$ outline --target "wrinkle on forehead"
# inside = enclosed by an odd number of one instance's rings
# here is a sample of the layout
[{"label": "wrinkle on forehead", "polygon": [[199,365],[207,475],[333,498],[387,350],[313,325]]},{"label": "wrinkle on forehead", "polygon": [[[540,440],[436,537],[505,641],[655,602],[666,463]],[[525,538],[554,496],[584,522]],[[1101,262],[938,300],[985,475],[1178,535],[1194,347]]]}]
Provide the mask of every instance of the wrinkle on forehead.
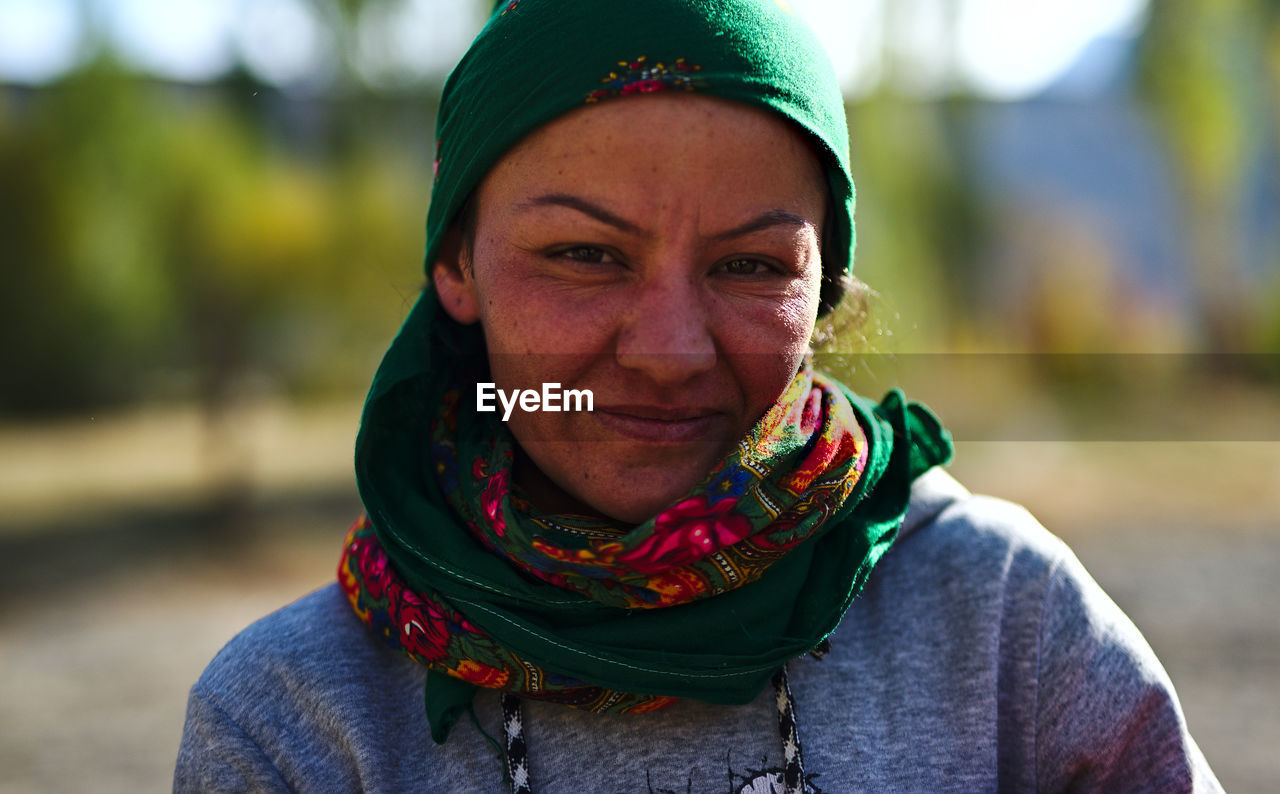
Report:
[{"label": "wrinkle on forehead", "polygon": [[[819,234],[828,200],[824,171],[809,137],[786,119],[746,104],[695,94],[653,95],[618,99],[572,111],[534,131],[509,151],[486,176],[481,188],[495,180],[521,179],[517,172],[532,169],[540,174],[525,201],[543,193],[565,192],[598,203],[638,226],[691,224],[696,233],[716,234],[766,211],[818,206],[813,222]],[[789,193],[780,195],[787,207],[756,206],[739,218],[722,218],[720,196],[725,191],[765,191],[777,194],[784,184],[790,185]],[[732,141],[750,136],[778,153],[770,162],[744,162],[734,154]],[[640,157],[629,163],[612,157],[620,145],[653,147],[662,157]],[[807,173],[797,180],[778,173],[779,163],[800,163]],[[677,195],[660,187],[678,175],[687,188],[691,180],[695,189]],[[606,185],[583,183],[584,164],[589,172],[607,174]],[[702,228],[705,208],[709,223],[718,223],[722,228]],[[627,202],[631,216],[612,204],[620,200]]]}]

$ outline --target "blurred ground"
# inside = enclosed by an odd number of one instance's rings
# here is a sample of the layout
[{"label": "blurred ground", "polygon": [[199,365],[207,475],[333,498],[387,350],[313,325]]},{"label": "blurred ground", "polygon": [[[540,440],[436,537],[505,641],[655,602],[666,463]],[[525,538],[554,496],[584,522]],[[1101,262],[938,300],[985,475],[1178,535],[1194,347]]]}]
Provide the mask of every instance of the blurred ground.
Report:
[{"label": "blurred ground", "polygon": [[[187,689],[216,650],[246,623],[331,580],[344,530],[359,508],[349,473],[358,405],[292,409],[269,401],[248,409],[227,426],[245,430],[210,451],[197,413],[167,409],[40,428],[0,429],[0,553],[8,563],[0,603],[0,792],[131,792],[167,789],[180,733]],[[1150,443],[962,442],[953,470],[970,488],[1022,501],[1074,547],[1086,565],[1146,634],[1179,688],[1192,730],[1228,791],[1269,791],[1280,774],[1280,634],[1280,443]],[[211,465],[223,486],[219,500],[207,488]]]}]

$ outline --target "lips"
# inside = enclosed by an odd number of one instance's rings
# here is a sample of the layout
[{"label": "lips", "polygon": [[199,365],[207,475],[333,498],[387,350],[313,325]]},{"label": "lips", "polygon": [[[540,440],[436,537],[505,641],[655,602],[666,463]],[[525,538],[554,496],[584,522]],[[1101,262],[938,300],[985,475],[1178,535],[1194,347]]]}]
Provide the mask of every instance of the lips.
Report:
[{"label": "lips", "polygon": [[686,444],[707,438],[725,418],[721,412],[710,408],[685,406],[626,405],[612,405],[596,408],[592,415],[606,430],[631,440],[654,444]]}]

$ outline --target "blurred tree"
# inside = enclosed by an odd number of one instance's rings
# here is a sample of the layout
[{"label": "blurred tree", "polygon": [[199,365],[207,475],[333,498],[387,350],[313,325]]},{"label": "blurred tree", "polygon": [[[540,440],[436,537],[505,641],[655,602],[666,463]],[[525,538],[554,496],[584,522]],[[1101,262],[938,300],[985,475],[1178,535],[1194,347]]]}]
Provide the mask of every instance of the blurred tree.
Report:
[{"label": "blurred tree", "polygon": [[391,7],[397,4],[395,0],[308,0],[319,17],[331,32],[336,43],[344,82],[348,85],[359,85],[359,32],[361,17],[368,8],[374,6]]},{"label": "blurred tree", "polygon": [[882,23],[880,61],[885,70],[879,91],[849,107],[852,164],[858,191],[858,275],[876,292],[891,299],[872,303],[870,346],[885,352],[934,351],[952,347],[958,338],[969,339],[979,332],[988,302],[979,277],[981,255],[992,230],[972,159],[976,148],[966,137],[976,102],[956,77],[954,55],[961,0],[942,0],[934,9],[939,16],[941,53],[934,53],[938,100],[908,96],[901,89],[925,79],[915,73],[921,67],[898,48],[910,36],[924,9],[920,3],[887,4]]},{"label": "blurred tree", "polygon": [[1194,266],[1195,300],[1207,352],[1228,353],[1249,349],[1261,311],[1253,293],[1245,283],[1240,245],[1241,181],[1245,165],[1254,162],[1259,144],[1276,145],[1274,120],[1266,118],[1268,104],[1276,110],[1276,78],[1280,62],[1280,12],[1276,0],[1162,0],[1151,3],[1149,19],[1141,39],[1139,91],[1156,115],[1175,155],[1173,164],[1182,179],[1189,258]]},{"label": "blurred tree", "polygon": [[3,372],[15,381],[0,393],[4,409],[55,411],[127,398],[145,349],[163,337],[171,303],[164,276],[164,266],[153,244],[155,224],[145,209],[156,202],[162,183],[130,167],[155,149],[163,128],[153,123],[156,113],[136,84],[119,80],[110,67],[96,64],[43,91],[38,99],[6,115],[0,134],[0,154],[6,178],[0,181],[0,237],[6,241],[10,287],[4,293],[5,310],[0,313],[6,339],[23,340],[21,345],[6,345]]},{"label": "blurred tree", "polygon": [[[1267,69],[1267,96],[1272,119],[1271,128],[1275,136],[1275,146],[1280,149],[1280,0],[1264,0],[1263,7],[1264,52]],[[1280,224],[1273,224],[1270,242],[1269,259],[1271,266],[1270,279],[1267,285],[1267,299],[1264,312],[1264,325],[1257,349],[1270,353],[1280,353]],[[1277,378],[1273,368],[1273,379]]]},{"label": "blurred tree", "polygon": [[[985,227],[980,194],[975,188],[958,140],[957,116],[963,112],[961,98],[942,104],[913,100],[889,93],[880,93],[849,108],[854,175],[858,190],[858,275],[875,291],[888,297],[888,301],[873,302],[872,326],[889,324],[900,341],[891,345],[887,339],[871,340],[882,351],[933,351],[946,348],[957,333],[979,318],[978,280],[974,276]],[[887,309],[891,316],[876,316]]]},{"label": "blurred tree", "polygon": [[[0,353],[5,382],[0,394],[2,412],[61,412],[138,399],[161,389],[175,396],[202,396],[218,404],[250,377],[286,388],[322,384],[333,387],[366,379],[371,351],[395,330],[403,298],[420,283],[421,226],[429,180],[430,134],[419,130],[411,148],[404,124],[383,124],[413,100],[381,101],[376,113],[353,114],[320,132],[347,138],[345,146],[297,147],[275,130],[263,132],[262,119],[298,108],[267,89],[257,103],[246,104],[239,89],[170,86],[129,75],[107,60],[98,60],[56,83],[26,95],[0,90],[0,225],[7,289],[0,293],[0,331],[13,342]],[[410,114],[425,126],[430,102]]]}]

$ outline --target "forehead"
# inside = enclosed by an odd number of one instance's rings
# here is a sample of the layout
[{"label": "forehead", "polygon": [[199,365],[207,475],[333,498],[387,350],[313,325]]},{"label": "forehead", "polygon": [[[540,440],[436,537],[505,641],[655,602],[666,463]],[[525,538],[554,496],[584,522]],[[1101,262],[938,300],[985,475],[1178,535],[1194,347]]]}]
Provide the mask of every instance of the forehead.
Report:
[{"label": "forehead", "polygon": [[766,203],[825,207],[826,189],[823,170],[810,137],[785,118],[746,104],[697,94],[667,93],[617,99],[579,108],[533,131],[502,157],[484,178],[481,192],[485,199],[561,190],[631,196],[643,202],[678,192],[688,198],[725,201],[755,197]]}]

